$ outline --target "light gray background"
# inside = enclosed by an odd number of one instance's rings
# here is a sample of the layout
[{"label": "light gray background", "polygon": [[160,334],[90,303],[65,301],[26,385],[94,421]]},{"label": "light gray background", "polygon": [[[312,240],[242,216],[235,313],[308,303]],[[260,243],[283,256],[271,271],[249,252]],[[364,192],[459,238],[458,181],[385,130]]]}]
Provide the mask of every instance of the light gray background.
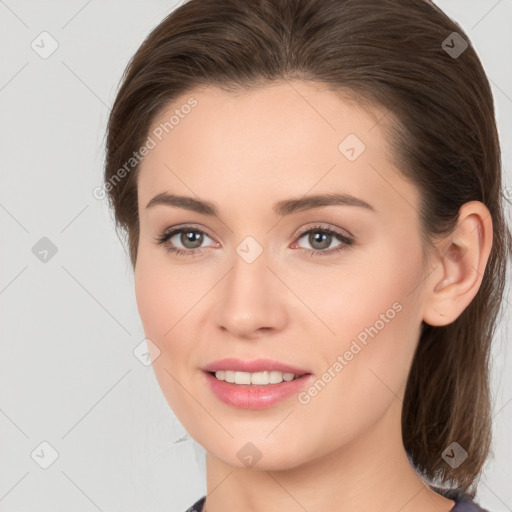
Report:
[{"label": "light gray background", "polygon": [[[92,190],[101,184],[104,148],[103,139],[108,113],[125,65],[149,32],[176,6],[176,2],[131,0],[0,1],[0,84],[2,112],[0,119],[1,164],[0,221],[2,234],[0,276],[1,332],[0,382],[0,512],[92,511],[183,512],[205,493],[204,452],[186,433],[169,408],[150,368],[143,365],[132,353],[145,337],[137,312],[130,262],[116,236],[107,203],[93,198]],[[511,167],[512,109],[512,0],[441,0],[436,2],[465,29],[481,58],[494,90],[507,186],[512,186]],[[512,511],[512,411],[511,360],[508,350],[510,322],[500,325],[493,351],[494,437],[493,450],[480,484],[477,500],[492,512]],[[58,42],[58,49],[44,60],[30,45],[45,30]],[[31,250],[42,237],[50,238],[58,252],[43,264]],[[51,450],[40,443],[47,442],[58,452],[58,458],[45,470],[39,464],[51,461]]]}]

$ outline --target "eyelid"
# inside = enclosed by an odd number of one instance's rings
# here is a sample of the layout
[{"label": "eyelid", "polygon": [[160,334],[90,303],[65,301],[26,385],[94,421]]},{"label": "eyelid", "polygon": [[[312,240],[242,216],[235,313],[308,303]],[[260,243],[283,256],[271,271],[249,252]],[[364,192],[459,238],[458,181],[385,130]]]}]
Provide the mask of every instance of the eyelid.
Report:
[{"label": "eyelid", "polygon": [[183,230],[195,231],[203,233],[213,239],[213,237],[209,234],[207,229],[200,225],[193,224],[189,223],[180,224],[169,227],[165,229],[162,233],[162,235],[170,234],[170,233]]},{"label": "eyelid", "polygon": [[306,227],[299,230],[294,234],[294,238],[299,238],[306,233],[310,231],[315,229],[335,233],[335,234],[346,238],[355,239],[351,232],[346,229],[330,226],[328,222],[327,225],[320,225],[323,223],[321,222],[313,223]]}]

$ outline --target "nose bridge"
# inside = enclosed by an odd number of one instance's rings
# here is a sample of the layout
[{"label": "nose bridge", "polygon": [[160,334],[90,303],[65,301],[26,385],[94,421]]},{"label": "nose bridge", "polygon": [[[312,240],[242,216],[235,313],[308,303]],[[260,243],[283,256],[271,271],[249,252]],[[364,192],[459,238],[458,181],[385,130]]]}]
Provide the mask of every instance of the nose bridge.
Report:
[{"label": "nose bridge", "polygon": [[283,302],[283,295],[279,288],[283,285],[266,266],[272,266],[268,251],[254,237],[248,236],[236,246],[232,261],[232,267],[226,276],[224,286],[217,304],[217,324],[229,330],[235,335],[248,336],[252,332],[262,328],[281,328],[285,317],[285,308]]},{"label": "nose bridge", "polygon": [[259,293],[268,293],[269,281],[269,276],[271,273],[267,267],[269,264],[268,251],[253,236],[247,236],[235,248],[235,253],[232,260],[232,269],[227,277],[229,282],[227,287],[228,297],[237,300],[240,305],[248,301],[257,300]]}]

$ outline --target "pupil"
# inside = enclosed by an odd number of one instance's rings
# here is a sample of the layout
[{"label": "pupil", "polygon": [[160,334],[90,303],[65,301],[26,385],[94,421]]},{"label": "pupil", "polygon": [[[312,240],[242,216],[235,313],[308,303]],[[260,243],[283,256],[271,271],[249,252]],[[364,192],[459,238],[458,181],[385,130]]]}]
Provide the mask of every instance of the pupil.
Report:
[{"label": "pupil", "polygon": [[[201,246],[202,240],[202,235],[201,233],[193,232],[185,232],[187,233],[182,233],[182,238],[181,242],[183,243],[185,247],[192,248],[192,249]],[[192,246],[188,246],[187,244],[188,242],[192,242]],[[183,236],[185,236],[184,240]]]},{"label": "pupil", "polygon": [[320,243],[321,247],[317,247],[317,248],[322,249],[328,248],[330,244],[330,241],[331,235],[324,233],[317,232],[312,234],[311,233],[309,242],[314,248],[314,243],[318,241],[322,242],[322,237],[323,239],[323,243]]}]

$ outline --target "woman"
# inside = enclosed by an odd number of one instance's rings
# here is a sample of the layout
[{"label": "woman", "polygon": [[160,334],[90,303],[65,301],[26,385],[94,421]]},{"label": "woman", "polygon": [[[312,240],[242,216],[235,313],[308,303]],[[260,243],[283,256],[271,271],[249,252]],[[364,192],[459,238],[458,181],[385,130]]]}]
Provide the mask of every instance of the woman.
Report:
[{"label": "woman", "polygon": [[464,31],[428,0],[189,0],[156,26],[131,60],[113,106],[108,125],[105,182],[118,227],[127,234],[137,302],[156,376],[168,403],[189,434],[206,449],[207,493],[188,510],[219,512],[230,509],[260,511],[295,510],[464,512],[482,510],[474,500],[477,480],[489,451],[491,427],[488,367],[490,345],[501,307],[511,241],[502,206],[500,155],[492,95],[480,62]]}]

